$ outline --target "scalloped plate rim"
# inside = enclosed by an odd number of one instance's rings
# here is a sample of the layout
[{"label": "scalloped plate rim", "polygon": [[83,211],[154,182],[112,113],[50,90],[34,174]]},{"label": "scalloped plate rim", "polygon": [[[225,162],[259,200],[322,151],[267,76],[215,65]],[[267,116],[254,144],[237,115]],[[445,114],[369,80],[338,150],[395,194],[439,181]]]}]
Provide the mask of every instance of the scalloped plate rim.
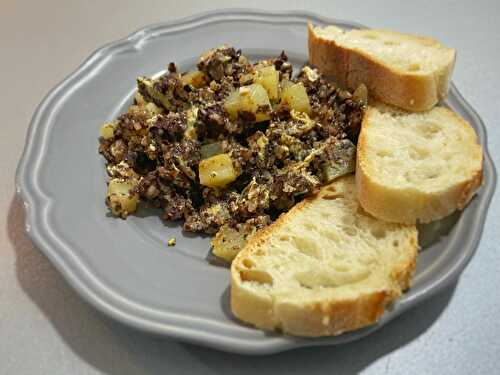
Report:
[{"label": "scalloped plate rim", "polygon": [[[477,229],[475,235],[470,237],[468,251],[464,251],[447,272],[425,288],[402,299],[393,310],[385,314],[376,325],[354,332],[331,338],[307,339],[270,335],[262,339],[241,339],[214,332],[201,332],[188,326],[176,325],[180,320],[192,321],[194,317],[173,317],[170,322],[159,322],[147,317],[142,317],[134,310],[133,301],[124,301],[132,308],[125,312],[123,306],[117,306],[117,301],[127,298],[118,295],[102,284],[100,290],[92,289],[91,283],[99,285],[89,270],[78,269],[78,265],[68,263],[47,240],[47,235],[51,230],[45,227],[45,221],[36,221],[35,212],[47,211],[50,203],[33,179],[36,168],[30,170],[28,166],[34,162],[33,158],[44,142],[35,142],[35,135],[46,130],[49,121],[42,119],[52,114],[64,97],[64,89],[75,90],[84,79],[110,56],[117,52],[122,48],[134,48],[149,37],[176,32],[181,28],[190,29],[218,20],[254,17],[275,19],[282,18],[284,23],[292,19],[309,20],[324,24],[342,24],[361,29],[365,26],[354,22],[330,19],[307,11],[271,12],[251,9],[226,9],[202,13],[170,22],[152,24],[138,30],[127,37],[105,45],[94,52],[72,73],[52,89],[46,96],[36,110],[29,127],[23,152],[16,173],[16,192],[23,202],[25,210],[25,229],[34,243],[50,260],[70,284],[88,302],[107,315],[123,323],[141,330],[227,351],[248,354],[267,354],[305,346],[330,345],[346,343],[365,336],[377,330],[400,314],[443,289],[456,280],[475,252],[478,246],[486,217],[488,207],[496,186],[496,172],[487,148],[487,136],[484,124],[477,113],[465,100],[453,84],[450,90],[478,125],[478,134],[484,149],[484,164],[491,172],[491,178],[488,184],[483,186],[483,196],[481,200],[482,211],[476,225]],[[87,280],[80,274],[82,270]]]}]

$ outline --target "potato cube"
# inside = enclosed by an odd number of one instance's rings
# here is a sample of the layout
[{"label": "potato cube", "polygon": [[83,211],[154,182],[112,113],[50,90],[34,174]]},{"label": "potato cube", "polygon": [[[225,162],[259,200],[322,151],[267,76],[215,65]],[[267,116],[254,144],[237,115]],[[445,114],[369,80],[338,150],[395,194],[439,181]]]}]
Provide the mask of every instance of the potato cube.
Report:
[{"label": "potato cube", "polygon": [[275,70],[274,64],[270,66],[265,66],[257,69],[255,73],[254,82],[262,85],[266,89],[268,96],[271,101],[277,100],[279,95],[279,72]]},{"label": "potato cube", "polygon": [[107,140],[113,138],[114,136],[114,132],[116,125],[117,124],[113,122],[111,123],[106,123],[101,126],[100,131],[100,136],[105,139]]},{"label": "potato cube", "polygon": [[289,85],[284,88],[281,94],[281,103],[284,103],[288,104],[290,108],[300,112],[310,113],[310,105],[309,98],[307,94],[306,90],[302,83],[296,83],[298,84]]},{"label": "potato cube", "polygon": [[129,214],[135,212],[137,208],[138,199],[139,199],[138,195],[131,193],[131,189],[135,186],[130,182],[119,178],[115,178],[109,181],[107,196],[107,203],[110,209],[114,215],[124,218]]},{"label": "potato cube", "polygon": [[199,172],[200,184],[214,188],[223,187],[233,181],[237,178],[236,172],[234,168],[229,154],[220,154],[200,161],[199,166]]},{"label": "potato cube", "polygon": [[257,122],[268,120],[271,116],[269,114],[271,107],[267,92],[261,84],[251,84],[253,85],[244,86],[233,92],[227,97],[224,106],[231,119],[234,120],[238,118],[238,113],[243,111],[253,113],[255,116]]},{"label": "potato cube", "polygon": [[251,230],[246,231],[233,228],[226,224],[220,228],[220,229],[212,239],[211,244],[213,247],[212,253],[218,257],[223,259],[229,263],[231,263],[236,256],[243,248],[250,237],[254,234],[256,230],[253,226]]}]

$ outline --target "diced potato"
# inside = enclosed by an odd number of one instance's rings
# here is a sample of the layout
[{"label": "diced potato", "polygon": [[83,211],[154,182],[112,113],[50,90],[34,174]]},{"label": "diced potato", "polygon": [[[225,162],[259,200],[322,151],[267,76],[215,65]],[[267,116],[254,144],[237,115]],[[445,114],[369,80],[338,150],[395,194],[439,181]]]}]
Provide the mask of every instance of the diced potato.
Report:
[{"label": "diced potato", "polygon": [[213,188],[222,187],[234,181],[237,177],[236,172],[234,168],[229,154],[220,154],[200,161],[199,166],[199,172],[200,184]]},{"label": "diced potato", "polygon": [[139,198],[137,194],[131,194],[131,190],[134,186],[131,182],[121,179],[116,178],[109,181],[107,196],[107,202],[110,209],[114,215],[119,216],[125,218],[129,214],[135,212],[137,208],[137,204]]},{"label": "diced potato", "polygon": [[243,231],[239,231],[227,225],[223,225],[220,229],[216,234],[211,241],[213,248],[212,253],[218,257],[223,259],[228,262],[231,263],[238,253],[242,250],[246,243],[248,239],[252,236],[255,231],[255,228],[249,234]]},{"label": "diced potato", "polygon": [[116,125],[116,123],[112,122],[110,123],[106,123],[101,126],[100,131],[100,136],[105,139],[110,139],[114,137],[114,132]]},{"label": "diced potato", "polygon": [[301,112],[310,113],[310,105],[309,98],[307,94],[306,90],[302,83],[298,83],[296,84],[290,85],[283,89],[281,96],[281,102],[289,105],[291,109]]},{"label": "diced potato", "polygon": [[184,86],[185,85],[190,85],[196,88],[198,88],[202,87],[207,84],[207,78],[204,72],[198,71],[191,71],[182,75],[180,79]]},{"label": "diced potato", "polygon": [[279,72],[275,69],[274,65],[270,65],[272,66],[267,66],[259,68],[256,71],[254,79],[254,82],[262,85],[266,89],[268,96],[271,101],[278,99],[279,89]]},{"label": "diced potato", "polygon": [[[240,88],[229,95],[224,104],[224,107],[232,120],[237,119],[239,111],[245,111],[253,113],[256,118],[256,122],[264,121],[270,119],[269,111],[271,106],[267,92],[261,84],[252,84],[252,85],[240,87]],[[265,111],[259,111],[259,108],[268,108],[269,110]]]},{"label": "diced potato", "polygon": [[124,179],[116,178],[112,179],[111,179],[108,185],[108,195],[114,194],[129,195],[131,189],[133,189],[134,185],[133,183]]}]

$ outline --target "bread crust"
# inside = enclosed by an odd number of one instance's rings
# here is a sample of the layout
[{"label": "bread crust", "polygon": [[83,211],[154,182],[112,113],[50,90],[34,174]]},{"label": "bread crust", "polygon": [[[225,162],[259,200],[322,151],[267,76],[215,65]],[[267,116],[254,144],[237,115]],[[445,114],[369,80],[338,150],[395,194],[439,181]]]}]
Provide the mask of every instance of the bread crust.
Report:
[{"label": "bread crust", "polygon": [[[315,33],[313,25],[308,23],[308,38],[309,62],[325,74],[333,75],[341,86],[354,90],[362,83],[367,86],[371,95],[384,102],[411,111],[424,111],[430,109],[447,95],[449,83],[455,61],[455,51],[450,49],[450,61],[444,68],[431,74],[412,73],[397,69],[378,61],[362,51],[346,48],[338,45],[335,41],[322,38]],[[421,37],[413,37],[427,44],[440,44],[433,39]]]},{"label": "bread crust", "polygon": [[[457,210],[463,210],[482,183],[482,148],[478,144],[481,161],[481,168],[472,172],[471,176],[465,181],[434,193],[426,193],[415,189],[404,190],[391,186],[390,183],[378,181],[375,177],[379,173],[369,166],[366,153],[370,123],[371,112],[377,109],[369,107],[362,122],[362,129],[358,141],[355,181],[358,199],[363,209],[375,217],[390,222],[409,224],[426,223],[444,218]],[[464,127],[471,127],[462,118],[454,113],[450,112]]]},{"label": "bread crust", "polygon": [[241,320],[252,324],[258,328],[265,330],[280,330],[287,334],[308,337],[331,336],[337,335],[373,324],[379,320],[388,304],[397,297],[391,290],[384,290],[359,296],[355,299],[336,301],[331,300],[307,304],[281,304],[277,309],[272,298],[265,299],[255,294],[249,293],[242,286],[238,279],[237,273],[232,272],[231,307],[233,314]]},{"label": "bread crust", "polygon": [[272,235],[280,226],[285,225],[291,216],[297,214],[321,195],[321,193],[301,202],[286,214],[281,215],[274,223],[256,233],[233,261],[231,269],[231,308],[234,315],[241,320],[265,330],[278,330],[291,335],[312,337],[337,335],[376,323],[380,318],[388,305],[401,295],[402,291],[410,286],[415,271],[418,248],[417,231],[414,229],[409,240],[408,256],[401,262],[394,265],[389,275],[390,281],[386,287],[377,289],[370,293],[359,294],[352,298],[340,299],[328,299],[304,303],[300,301],[282,301],[268,294],[264,295],[255,293],[245,287],[241,278],[240,270],[245,268],[243,263],[249,253],[260,251],[267,238]]}]

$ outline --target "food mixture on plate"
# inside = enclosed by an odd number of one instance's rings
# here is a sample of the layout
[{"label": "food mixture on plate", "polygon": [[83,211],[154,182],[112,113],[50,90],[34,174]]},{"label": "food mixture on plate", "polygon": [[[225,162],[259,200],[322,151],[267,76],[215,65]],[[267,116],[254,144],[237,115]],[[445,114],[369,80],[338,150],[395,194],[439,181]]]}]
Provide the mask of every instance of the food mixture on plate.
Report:
[{"label": "food mixture on plate", "polygon": [[227,45],[207,51],[200,57],[196,70],[181,74],[171,62],[166,73],[157,78],[139,77],[133,105],[115,120],[101,126],[99,152],[105,157],[110,178],[106,202],[113,214],[124,218],[136,210],[140,201],[162,209],[164,220],[182,220],[184,231],[214,234],[214,253],[230,261],[256,230],[266,226],[301,200],[338,176],[354,172],[356,143],[367,100],[367,89],[363,84],[351,93],[324,79],[316,70],[305,65],[295,77],[285,52],[273,59],[251,62],[239,51]]}]

